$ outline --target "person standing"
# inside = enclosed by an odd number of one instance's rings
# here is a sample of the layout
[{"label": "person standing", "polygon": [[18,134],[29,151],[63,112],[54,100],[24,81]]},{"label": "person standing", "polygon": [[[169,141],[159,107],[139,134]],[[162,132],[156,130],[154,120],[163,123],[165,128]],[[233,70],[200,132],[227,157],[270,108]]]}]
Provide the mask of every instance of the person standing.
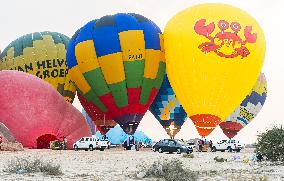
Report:
[{"label": "person standing", "polygon": [[139,151],[139,144],[138,140],[135,140],[135,150],[138,151]]},{"label": "person standing", "polygon": [[1,149],[1,145],[3,141],[3,137],[4,136],[0,135],[0,151]]},{"label": "person standing", "polygon": [[64,135],[63,140],[63,149],[66,150],[67,150],[67,139]]},{"label": "person standing", "polygon": [[200,139],[199,138],[198,144],[199,148],[199,152],[203,151],[202,150],[203,141]]},{"label": "person standing", "polygon": [[212,140],[210,140],[209,143],[209,147],[212,152],[212,143],[213,145]]}]

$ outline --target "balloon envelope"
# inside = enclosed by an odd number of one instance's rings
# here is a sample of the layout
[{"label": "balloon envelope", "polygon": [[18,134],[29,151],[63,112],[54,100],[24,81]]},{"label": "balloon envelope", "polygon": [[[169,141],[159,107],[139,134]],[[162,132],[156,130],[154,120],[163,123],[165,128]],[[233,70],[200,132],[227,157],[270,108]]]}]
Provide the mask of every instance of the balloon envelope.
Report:
[{"label": "balloon envelope", "polygon": [[64,96],[65,100],[72,103],[75,96],[76,89],[70,79],[68,72],[66,60],[66,49],[69,42],[69,38],[62,34],[54,32],[36,32],[34,33],[28,34],[21,37],[10,43],[4,50],[0,56],[0,70],[16,70],[25,72],[36,76],[48,82],[63,96]]},{"label": "balloon envelope", "polygon": [[203,4],[191,7],[179,13],[170,20],[167,24],[164,32],[165,48],[167,68],[167,74],[170,82],[178,99],[187,113],[194,123],[200,135],[205,136],[209,135],[220,122],[225,120],[241,102],[251,90],[260,73],[263,62],[265,51],[265,41],[263,32],[257,22],[247,13],[237,8],[228,5],[220,4]]},{"label": "balloon envelope", "polygon": [[100,110],[108,115],[120,125],[126,133],[133,134],[148,108],[154,99],[161,85],[163,78],[165,66],[162,35],[160,29],[150,20],[138,14],[121,14],[110,16],[106,16],[88,23],[75,33],[70,42],[67,53],[67,61],[71,78],[75,83],[79,92],[87,101],[92,103],[97,106]]},{"label": "balloon envelope", "polygon": [[175,94],[169,82],[166,74],[165,74],[163,82],[159,91],[155,99],[151,105],[149,109],[150,111],[160,123],[162,125],[169,136],[174,137],[180,130],[187,117],[186,113],[182,107],[177,99]]},{"label": "balloon envelope", "polygon": [[98,131],[103,135],[105,135],[111,128],[115,127],[117,123],[114,121],[112,119],[109,115],[107,115],[101,111],[91,102],[89,102],[83,97],[79,94],[78,93],[78,97],[80,102],[84,108],[87,114],[84,115],[86,115],[85,118],[86,119],[89,117],[91,120],[95,125]]},{"label": "balloon envelope", "polygon": [[265,102],[267,95],[267,82],[264,74],[262,73],[261,73],[252,90],[246,97],[239,106],[224,122],[220,123],[220,127],[223,131],[226,136],[231,139],[232,138],[237,135],[238,132],[255,118],[262,108]]},{"label": "balloon envelope", "polygon": [[18,141],[22,143],[24,147],[35,148],[47,148],[49,145],[49,141],[57,139],[61,139],[65,136],[67,139],[67,145],[69,149],[72,149],[72,144],[83,136],[90,136],[90,131],[88,126],[85,122],[83,115],[74,107],[70,103],[66,102],[62,96],[49,84],[35,76],[18,71],[0,71],[0,119],[9,129]]},{"label": "balloon envelope", "polygon": [[93,123],[93,122],[84,109],[83,108],[82,113],[91,131],[91,134],[94,135],[95,135],[96,132],[95,127]]},{"label": "balloon envelope", "polygon": [[4,136],[5,139],[9,142],[14,142],[16,141],[14,137],[8,128],[1,122],[0,123],[0,137],[3,136]]}]

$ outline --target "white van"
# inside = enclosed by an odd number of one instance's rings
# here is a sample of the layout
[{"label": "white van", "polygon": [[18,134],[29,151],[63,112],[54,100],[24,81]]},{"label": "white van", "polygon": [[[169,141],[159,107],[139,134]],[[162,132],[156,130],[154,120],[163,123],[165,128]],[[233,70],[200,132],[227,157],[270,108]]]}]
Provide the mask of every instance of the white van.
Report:
[{"label": "white van", "polygon": [[212,152],[219,151],[223,152],[227,150],[229,151],[227,152],[231,152],[234,151],[239,152],[244,148],[244,144],[239,143],[239,141],[234,140],[230,139],[232,140],[222,140],[218,142],[217,143],[212,145]]},{"label": "white van", "polygon": [[95,136],[91,136],[93,137],[83,137],[79,140],[77,141],[73,144],[73,148],[76,152],[78,150],[82,150],[89,151],[87,150],[93,151],[95,149],[100,149],[98,150],[103,151],[104,151],[106,147],[107,148],[108,145],[107,141],[103,141],[99,140],[100,139]]}]

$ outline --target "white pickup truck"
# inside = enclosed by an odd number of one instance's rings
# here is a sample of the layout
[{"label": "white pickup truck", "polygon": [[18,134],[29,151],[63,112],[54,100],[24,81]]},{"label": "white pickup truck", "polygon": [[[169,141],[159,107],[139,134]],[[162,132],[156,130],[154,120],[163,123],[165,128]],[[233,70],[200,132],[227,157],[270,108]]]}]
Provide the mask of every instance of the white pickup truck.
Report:
[{"label": "white pickup truck", "polygon": [[83,137],[79,140],[77,141],[73,144],[73,148],[76,152],[78,150],[82,150],[89,151],[87,150],[93,151],[95,149],[99,149],[97,150],[103,151],[108,147],[108,143],[107,141],[103,141],[96,137],[97,136],[94,136],[90,137]]},{"label": "white pickup truck", "polygon": [[214,152],[218,151],[225,152],[227,149],[229,153],[230,152],[234,151],[239,152],[244,148],[244,144],[239,143],[239,141],[233,140],[222,140],[218,142],[217,143],[212,145],[212,152]]}]

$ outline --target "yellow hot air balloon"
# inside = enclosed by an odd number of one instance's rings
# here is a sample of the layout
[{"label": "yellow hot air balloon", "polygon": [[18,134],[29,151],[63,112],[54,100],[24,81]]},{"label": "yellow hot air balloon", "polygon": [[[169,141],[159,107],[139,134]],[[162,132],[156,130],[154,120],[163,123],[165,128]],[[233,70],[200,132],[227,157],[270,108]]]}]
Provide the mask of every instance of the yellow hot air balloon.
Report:
[{"label": "yellow hot air balloon", "polygon": [[61,33],[53,32],[47,32],[36,32],[25,35],[18,38],[9,44],[3,51],[0,55],[0,70],[16,70],[25,72],[36,76],[48,82],[64,97],[66,101],[72,103],[75,96],[76,90],[74,85],[69,76],[68,71],[66,60],[66,49],[69,42],[69,38]]},{"label": "yellow hot air balloon", "polygon": [[241,102],[250,91],[256,81],[261,70],[265,53],[265,38],[260,26],[249,14],[237,8],[223,4],[202,4],[187,9],[179,13],[170,20],[167,24],[164,33],[167,69],[168,78],[177,96],[187,113],[194,123],[200,135],[205,136],[209,135],[217,125],[227,117]]}]

